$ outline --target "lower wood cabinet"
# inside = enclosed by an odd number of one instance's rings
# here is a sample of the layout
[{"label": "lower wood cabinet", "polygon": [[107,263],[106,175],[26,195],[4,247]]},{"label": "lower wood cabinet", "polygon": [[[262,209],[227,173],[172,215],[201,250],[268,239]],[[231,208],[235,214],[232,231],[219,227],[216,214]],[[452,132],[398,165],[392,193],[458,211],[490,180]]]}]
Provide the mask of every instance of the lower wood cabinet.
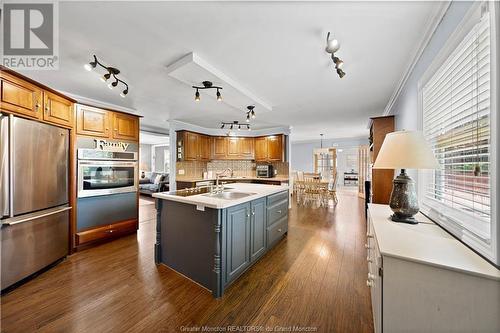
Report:
[{"label": "lower wood cabinet", "polygon": [[124,234],[133,233],[138,229],[138,223],[137,219],[132,220],[124,221],[91,229],[89,230],[78,232],[76,235],[76,245],[79,246],[91,243],[102,240],[123,236]]}]

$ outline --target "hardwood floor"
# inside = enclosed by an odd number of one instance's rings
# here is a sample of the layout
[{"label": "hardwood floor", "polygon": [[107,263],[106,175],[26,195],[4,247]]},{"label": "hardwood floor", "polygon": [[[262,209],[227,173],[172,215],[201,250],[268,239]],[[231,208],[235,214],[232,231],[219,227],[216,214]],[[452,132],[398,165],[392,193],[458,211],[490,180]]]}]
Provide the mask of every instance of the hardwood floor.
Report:
[{"label": "hardwood floor", "polygon": [[222,327],[229,331],[228,325],[244,325],[274,328],[296,326],[319,332],[373,332],[369,289],[365,285],[367,275],[366,252],[364,247],[366,230],[364,217],[363,202],[353,193],[340,193],[338,208],[308,208],[292,205],[288,236],[229,288],[221,299],[213,299],[208,291],[164,266],[155,266],[153,258],[153,247],[155,236],[155,208],[141,199],[140,212],[140,228],[138,233],[73,255],[55,267],[1,298],[1,332],[178,332],[194,326]]}]

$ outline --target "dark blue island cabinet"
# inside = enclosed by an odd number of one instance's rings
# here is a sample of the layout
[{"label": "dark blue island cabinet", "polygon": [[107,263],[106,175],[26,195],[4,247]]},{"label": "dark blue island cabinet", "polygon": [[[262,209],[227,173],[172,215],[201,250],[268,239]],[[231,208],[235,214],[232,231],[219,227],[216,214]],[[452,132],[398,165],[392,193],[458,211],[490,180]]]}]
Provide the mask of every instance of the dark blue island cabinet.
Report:
[{"label": "dark blue island cabinet", "polygon": [[181,202],[165,199],[157,198],[157,237],[155,247],[155,260],[157,264],[163,264],[180,273],[211,291],[214,297],[222,296],[224,289],[240,276],[269,250],[279,242],[288,231],[288,190],[277,193],[225,208],[219,209],[205,207],[201,208],[194,204]]}]

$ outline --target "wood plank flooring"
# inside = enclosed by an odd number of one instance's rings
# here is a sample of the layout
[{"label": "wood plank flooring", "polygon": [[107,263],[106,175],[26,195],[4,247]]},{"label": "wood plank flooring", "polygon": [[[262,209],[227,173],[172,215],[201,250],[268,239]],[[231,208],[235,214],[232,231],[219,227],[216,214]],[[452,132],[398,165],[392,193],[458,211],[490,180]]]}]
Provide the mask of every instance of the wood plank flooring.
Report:
[{"label": "wood plank flooring", "polygon": [[285,330],[297,326],[319,332],[373,332],[373,328],[369,290],[366,286],[367,266],[364,246],[366,233],[363,203],[354,193],[340,193],[338,206],[334,208],[315,208],[292,205],[288,236],[229,288],[221,299],[213,299],[208,291],[164,266],[155,266],[153,258],[153,246],[155,238],[155,207],[141,200],[139,233],[73,255],[55,267],[1,298],[1,332],[180,332],[192,327],[208,326],[226,328],[235,325],[263,327],[276,331],[281,327]]}]

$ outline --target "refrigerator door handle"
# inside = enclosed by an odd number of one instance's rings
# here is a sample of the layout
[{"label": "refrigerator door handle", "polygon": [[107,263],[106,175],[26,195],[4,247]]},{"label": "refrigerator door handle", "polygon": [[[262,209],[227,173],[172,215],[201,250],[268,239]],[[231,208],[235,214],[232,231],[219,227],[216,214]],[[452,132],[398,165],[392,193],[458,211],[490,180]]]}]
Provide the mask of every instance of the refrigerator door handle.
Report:
[{"label": "refrigerator door handle", "polygon": [[26,222],[57,214],[71,209],[71,207],[67,206],[63,206],[65,207],[58,207],[47,210],[43,212],[34,213],[23,216],[7,219],[3,220],[2,223],[4,225],[14,225]]},{"label": "refrigerator door handle", "polygon": [[11,159],[11,144],[10,146],[11,138],[11,116],[0,114],[0,186],[0,217],[5,216],[12,216],[12,202],[11,179],[11,167],[10,163]]},{"label": "refrigerator door handle", "polygon": [[13,163],[14,159],[13,158],[14,154],[13,150],[14,150],[14,138],[13,119],[15,117],[11,114],[9,114],[9,122],[8,120],[9,126],[9,140],[8,138],[9,146],[8,145],[9,153],[8,162],[9,185],[9,216],[12,217],[14,216],[14,188]]}]

